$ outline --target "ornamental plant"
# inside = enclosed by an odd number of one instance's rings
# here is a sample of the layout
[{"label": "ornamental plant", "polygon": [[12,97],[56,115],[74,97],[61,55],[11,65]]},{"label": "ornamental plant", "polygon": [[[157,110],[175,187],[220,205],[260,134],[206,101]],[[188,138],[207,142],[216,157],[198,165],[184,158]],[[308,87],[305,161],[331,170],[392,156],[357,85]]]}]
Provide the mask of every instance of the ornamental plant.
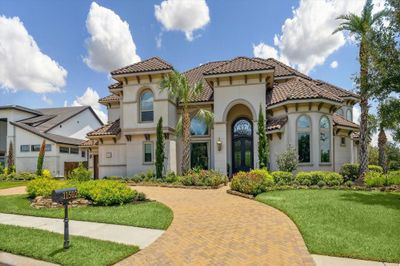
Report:
[{"label": "ornamental plant", "polygon": [[86,168],[83,164],[84,163],[80,163],[78,167],[72,170],[68,178],[74,181],[81,182],[88,181],[90,180],[92,176],[92,172]]},{"label": "ornamental plant", "polygon": [[254,196],[266,191],[267,189],[267,183],[265,177],[261,174],[254,172],[237,172],[239,173],[235,174],[232,180],[231,185],[231,189],[235,191],[241,192],[247,194],[254,195]]},{"label": "ornamental plant", "polygon": [[7,174],[11,174],[16,172],[15,161],[14,152],[13,143],[11,140],[9,144],[8,155],[7,161],[8,167],[7,167],[8,169]]},{"label": "ornamental plant", "polygon": [[280,171],[292,172],[296,170],[298,165],[298,156],[294,148],[290,145],[289,145],[288,149],[284,152],[278,155],[277,157],[277,161],[278,167]]},{"label": "ornamental plant", "polygon": [[263,112],[261,104],[260,105],[260,109],[258,119],[258,129],[257,133],[258,137],[258,152],[259,166],[260,168],[264,168],[268,166],[268,159],[269,155],[268,150],[268,142],[266,134],[266,130],[265,125],[266,123],[264,119],[264,112]]},{"label": "ornamental plant", "polygon": [[161,116],[160,118],[157,125],[157,130],[156,136],[157,134],[156,147],[156,160],[155,164],[156,168],[156,178],[160,180],[163,176],[163,172],[165,156],[164,147],[164,137],[162,129],[163,125],[163,120]]},{"label": "ornamental plant", "polygon": [[37,162],[37,166],[36,175],[38,176],[42,176],[43,166],[44,158],[45,154],[45,150],[46,142],[44,139],[41,145],[39,153]]}]

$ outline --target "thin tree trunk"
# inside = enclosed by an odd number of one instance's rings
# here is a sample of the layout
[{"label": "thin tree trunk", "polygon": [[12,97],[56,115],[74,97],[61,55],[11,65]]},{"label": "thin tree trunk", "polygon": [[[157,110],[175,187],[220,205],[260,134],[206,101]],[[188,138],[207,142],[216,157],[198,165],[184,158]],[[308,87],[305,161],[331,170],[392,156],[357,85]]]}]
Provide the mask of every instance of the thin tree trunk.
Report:
[{"label": "thin tree trunk", "polygon": [[380,125],[380,131],[378,137],[378,141],[379,159],[379,164],[383,169],[385,174],[387,171],[387,160],[385,148],[386,148],[387,138],[384,129],[382,125]]},{"label": "thin tree trunk", "polygon": [[359,145],[360,160],[359,177],[358,182],[361,183],[363,182],[365,174],[368,170],[368,152],[367,148],[368,144],[367,134],[368,120],[368,49],[366,43],[365,37],[362,37],[360,45],[360,51],[359,55],[360,65],[360,104],[361,110],[360,133],[360,147]]},{"label": "thin tree trunk", "polygon": [[182,164],[181,169],[182,167],[182,173],[184,174],[185,173],[189,170],[190,166],[190,115],[186,107],[184,107],[183,110],[182,118],[182,122],[183,134],[182,133],[183,139],[183,147]]}]

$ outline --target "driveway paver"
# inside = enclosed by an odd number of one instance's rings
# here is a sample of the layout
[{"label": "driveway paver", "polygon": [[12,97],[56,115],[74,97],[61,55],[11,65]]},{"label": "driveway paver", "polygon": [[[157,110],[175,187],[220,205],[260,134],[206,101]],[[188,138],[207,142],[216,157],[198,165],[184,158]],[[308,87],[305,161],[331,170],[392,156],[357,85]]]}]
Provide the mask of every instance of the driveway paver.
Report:
[{"label": "driveway paver", "polygon": [[26,186],[21,186],[17,187],[14,187],[5,189],[1,189],[0,192],[0,196],[17,195],[22,194],[26,194]]},{"label": "driveway paver", "polygon": [[150,198],[164,203],[174,211],[174,220],[166,232],[150,246],[118,263],[118,265],[315,265],[295,224],[283,213],[273,208],[258,202],[231,195],[226,193],[227,187],[216,190],[199,190],[153,187],[134,187],[139,191],[144,192]]}]

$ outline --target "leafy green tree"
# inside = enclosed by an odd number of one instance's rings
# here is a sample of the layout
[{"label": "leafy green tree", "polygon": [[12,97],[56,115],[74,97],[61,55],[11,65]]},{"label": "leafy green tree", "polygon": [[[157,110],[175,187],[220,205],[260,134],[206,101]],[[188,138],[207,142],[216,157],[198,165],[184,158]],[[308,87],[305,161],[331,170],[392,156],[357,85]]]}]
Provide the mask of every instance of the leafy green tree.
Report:
[{"label": "leafy green tree", "polygon": [[8,174],[17,172],[16,171],[15,162],[15,157],[13,143],[11,140],[9,144],[8,155],[7,162]]},{"label": "leafy green tree", "polygon": [[268,158],[269,154],[268,147],[268,142],[266,132],[266,122],[264,118],[264,112],[261,105],[260,104],[260,109],[258,119],[258,129],[257,133],[258,137],[258,151],[259,167],[262,168],[266,168],[268,165]]},{"label": "leafy green tree", "polygon": [[183,150],[182,154],[181,167],[182,173],[186,173],[190,168],[190,146],[191,134],[190,130],[191,122],[191,117],[196,117],[204,121],[209,126],[213,123],[214,115],[212,112],[204,109],[200,109],[191,113],[189,110],[189,104],[192,98],[198,96],[202,93],[203,89],[202,83],[190,84],[186,76],[185,75],[175,71],[169,75],[166,75],[163,79],[160,87],[161,91],[167,90],[171,98],[176,99],[180,105],[181,115],[176,126],[176,130],[177,134],[182,136]]},{"label": "leafy green tree", "polygon": [[157,125],[156,136],[157,134],[156,145],[156,163],[155,161],[156,167],[156,178],[161,179],[163,176],[163,172],[165,156],[164,147],[164,141],[163,128],[162,130],[163,125],[163,121],[162,117],[160,117]]},{"label": "leafy green tree", "polygon": [[299,161],[298,160],[298,156],[296,151],[293,147],[289,145],[288,149],[282,153],[277,156],[277,160],[278,168],[280,171],[291,172],[295,171],[297,169]]},{"label": "leafy green tree", "polygon": [[36,175],[38,176],[42,176],[43,169],[43,165],[45,154],[46,141],[44,139],[41,145],[39,153],[37,162],[37,166]]},{"label": "leafy green tree", "polygon": [[372,14],[373,5],[371,0],[367,0],[362,11],[361,16],[351,13],[339,16],[337,19],[342,21],[338,27],[333,33],[344,31],[348,32],[355,37],[359,44],[359,53],[360,73],[358,82],[359,86],[361,112],[360,131],[360,158],[359,181],[363,181],[365,173],[368,171],[368,153],[367,149],[368,145],[367,135],[368,125],[368,100],[371,95],[371,91],[368,77],[369,63],[371,56],[369,45],[371,41],[370,37],[374,24],[383,17],[384,17],[387,11],[382,11],[375,14]]}]

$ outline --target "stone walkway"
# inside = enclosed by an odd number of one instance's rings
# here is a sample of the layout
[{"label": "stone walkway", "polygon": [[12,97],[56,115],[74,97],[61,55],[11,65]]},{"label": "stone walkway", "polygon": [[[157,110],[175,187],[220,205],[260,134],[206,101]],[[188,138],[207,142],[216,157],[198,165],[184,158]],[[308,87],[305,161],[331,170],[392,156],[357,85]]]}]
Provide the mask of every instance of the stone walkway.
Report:
[{"label": "stone walkway", "polygon": [[150,198],[164,203],[174,211],[174,219],[171,225],[165,233],[149,247],[122,261],[117,265],[315,265],[311,256],[308,252],[301,235],[293,222],[283,213],[273,208],[258,202],[231,195],[226,193],[227,187],[216,190],[200,190],[151,187],[136,187],[134,188],[145,193]]},{"label": "stone walkway", "polygon": [[25,194],[26,192],[26,186],[18,186],[20,187],[15,187],[4,189],[0,189],[0,196],[16,195],[21,194]]},{"label": "stone walkway", "polygon": [[12,253],[1,252],[0,250],[0,266],[28,266],[55,266],[59,264],[52,263],[43,261],[23,256],[11,254]]},{"label": "stone walkway", "polygon": [[[151,229],[129,226],[100,223],[79,221],[71,220],[69,223],[71,235],[76,235],[88,237],[94,239],[105,240],[130,245],[135,245],[142,249],[147,247],[163,234],[164,230]],[[47,218],[0,213],[0,224],[4,224],[21,226],[45,230],[63,234],[64,230],[64,224],[62,219]]]}]

